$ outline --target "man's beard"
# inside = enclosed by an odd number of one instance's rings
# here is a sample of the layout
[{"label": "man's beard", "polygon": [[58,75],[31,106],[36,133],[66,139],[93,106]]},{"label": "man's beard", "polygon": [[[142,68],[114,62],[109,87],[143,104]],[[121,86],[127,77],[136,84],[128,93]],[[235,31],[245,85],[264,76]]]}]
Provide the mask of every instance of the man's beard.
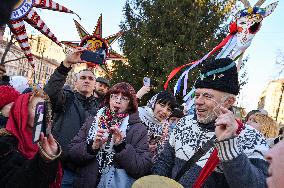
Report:
[{"label": "man's beard", "polygon": [[201,119],[197,117],[197,120],[199,123],[206,124],[210,123],[216,120],[217,118],[217,116],[215,112],[213,111],[211,112],[209,112],[206,117]]},{"label": "man's beard", "polygon": [[94,90],[94,91],[99,97],[103,97],[105,95],[104,92],[103,92],[99,90]]}]

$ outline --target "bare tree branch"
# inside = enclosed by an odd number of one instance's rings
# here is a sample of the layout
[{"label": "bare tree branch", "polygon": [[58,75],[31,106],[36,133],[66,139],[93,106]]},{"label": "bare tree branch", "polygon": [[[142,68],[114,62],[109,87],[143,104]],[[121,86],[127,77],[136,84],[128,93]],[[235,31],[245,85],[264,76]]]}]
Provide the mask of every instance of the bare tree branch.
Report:
[{"label": "bare tree branch", "polygon": [[16,61],[26,58],[27,57],[24,56],[14,59],[6,61],[3,63],[5,64],[9,62]]},{"label": "bare tree branch", "polygon": [[6,47],[2,57],[1,60],[0,64],[4,64],[5,63],[5,59],[10,49],[13,44],[13,40],[15,37],[15,35],[12,35],[11,38]]}]

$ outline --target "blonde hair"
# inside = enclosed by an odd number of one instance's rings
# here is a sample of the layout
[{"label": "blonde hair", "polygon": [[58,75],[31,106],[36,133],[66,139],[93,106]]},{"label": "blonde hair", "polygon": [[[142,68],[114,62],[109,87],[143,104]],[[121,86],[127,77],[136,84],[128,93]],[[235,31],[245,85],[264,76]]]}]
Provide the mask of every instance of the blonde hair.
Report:
[{"label": "blonde hair", "polygon": [[267,115],[263,114],[258,114],[258,113],[253,116],[255,116],[254,118],[256,122],[260,124],[261,127],[260,132],[267,138],[274,138],[278,136],[278,127],[277,122],[272,119],[272,118]]}]

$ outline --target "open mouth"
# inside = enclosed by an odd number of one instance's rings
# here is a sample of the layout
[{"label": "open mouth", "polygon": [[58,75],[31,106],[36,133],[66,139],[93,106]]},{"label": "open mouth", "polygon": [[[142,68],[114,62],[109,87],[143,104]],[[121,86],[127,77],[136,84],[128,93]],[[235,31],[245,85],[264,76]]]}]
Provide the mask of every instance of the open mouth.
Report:
[{"label": "open mouth", "polygon": [[159,115],[161,119],[166,119],[166,116],[162,114],[159,114]]},{"label": "open mouth", "polygon": [[196,109],[196,113],[198,114],[202,114],[206,112],[208,110],[202,109]]},{"label": "open mouth", "polygon": [[113,109],[114,107],[114,112],[117,112],[121,109],[118,107],[114,106]]}]

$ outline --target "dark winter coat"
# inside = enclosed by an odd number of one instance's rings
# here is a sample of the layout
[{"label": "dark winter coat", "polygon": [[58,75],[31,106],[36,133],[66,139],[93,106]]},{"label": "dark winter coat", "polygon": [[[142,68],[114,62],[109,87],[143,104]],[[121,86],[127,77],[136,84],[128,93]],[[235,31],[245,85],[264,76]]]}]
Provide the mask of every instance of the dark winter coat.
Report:
[{"label": "dark winter coat", "polygon": [[58,159],[51,162],[46,163],[39,154],[36,154],[34,158],[30,160],[26,159],[23,155],[21,155],[17,148],[18,143],[16,138],[12,136],[7,135],[5,136],[0,136],[0,187],[3,188],[47,188],[50,183],[54,181],[57,173],[58,165]]},{"label": "dark winter coat", "polygon": [[[143,176],[149,174],[152,165],[151,160],[152,157],[149,151],[149,145],[147,141],[147,132],[146,127],[142,124],[137,111],[137,113],[131,114],[128,121],[129,125],[126,134],[126,145],[123,147],[114,148],[116,152],[114,159],[114,162],[116,167],[125,169],[128,174],[134,178],[138,178]],[[97,179],[99,175],[97,162],[96,157],[92,151],[90,155],[87,150],[87,143],[86,141],[90,127],[91,127],[95,117],[90,117],[86,122],[80,130],[78,134],[72,141],[70,145],[70,151],[69,151],[71,159],[80,166],[77,168],[73,186],[82,188],[94,188],[99,181]]]},{"label": "dark winter coat", "polygon": [[88,116],[96,114],[97,110],[99,104],[95,97],[92,96],[88,98],[76,92],[69,90],[64,90],[62,89],[66,81],[66,78],[70,69],[65,67],[61,64],[54,72],[51,77],[48,83],[45,87],[44,90],[49,96],[51,100],[53,108],[54,116],[53,129],[52,133],[61,146],[63,151],[63,164],[64,168],[68,167],[71,171],[73,168],[73,164],[69,163],[68,146],[83,124]]}]

